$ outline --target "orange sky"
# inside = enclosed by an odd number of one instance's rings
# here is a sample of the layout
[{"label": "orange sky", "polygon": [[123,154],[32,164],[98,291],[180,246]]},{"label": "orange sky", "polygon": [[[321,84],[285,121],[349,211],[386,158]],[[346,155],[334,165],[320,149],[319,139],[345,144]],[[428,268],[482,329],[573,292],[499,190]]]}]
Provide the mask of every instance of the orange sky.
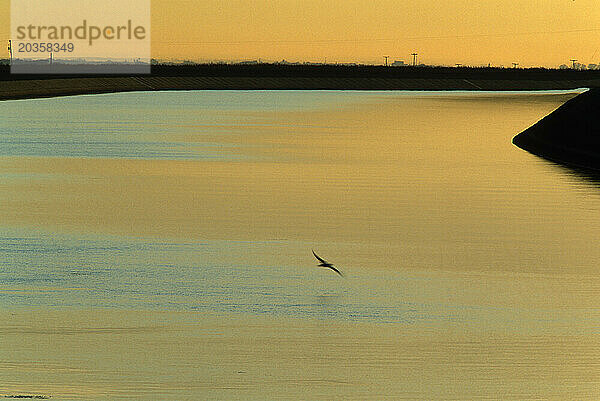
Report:
[{"label": "orange sky", "polygon": [[[307,61],[349,62],[382,63],[384,54],[393,59],[408,61],[413,50],[419,53],[419,61],[430,64],[479,64],[506,65],[517,62],[524,66],[557,66],[574,57],[584,63],[600,63],[600,7],[597,0],[458,0],[439,1],[417,0],[406,1],[394,0],[152,0],[152,41],[153,57],[202,60],[240,60],[247,59]],[[0,0],[0,39],[8,40],[9,0]]]}]

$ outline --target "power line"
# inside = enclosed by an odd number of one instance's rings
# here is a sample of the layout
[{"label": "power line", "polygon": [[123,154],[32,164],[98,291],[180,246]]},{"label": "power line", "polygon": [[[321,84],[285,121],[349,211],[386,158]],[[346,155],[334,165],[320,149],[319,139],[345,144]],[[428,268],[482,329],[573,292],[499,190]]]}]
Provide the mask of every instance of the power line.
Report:
[{"label": "power line", "polygon": [[532,35],[561,34],[591,32],[600,32],[600,28],[591,28],[589,29],[563,30],[553,31],[511,32],[513,33],[493,33],[475,34],[453,35],[421,36],[399,36],[395,38],[379,38],[357,39],[335,39],[293,40],[268,39],[254,40],[209,41],[179,41],[175,40],[171,41],[151,40],[154,43],[177,45],[212,44],[236,44],[259,43],[297,43],[301,44],[308,43],[341,43],[396,42],[400,40],[416,40],[439,39],[455,39],[489,37],[506,37]]},{"label": "power line", "polygon": [[580,29],[570,30],[542,31],[499,33],[468,34],[460,35],[447,35],[425,36],[401,36],[390,38],[343,39],[318,39],[308,40],[304,39],[300,40],[271,39],[241,40],[203,41],[204,40],[194,41],[164,40],[152,40],[152,44],[162,44],[188,46],[193,45],[216,45],[262,43],[280,43],[291,44],[296,43],[300,44],[315,43],[358,43],[381,42],[397,42],[400,40],[426,40],[449,39],[481,38],[492,37],[510,37],[532,35],[561,34],[593,32],[600,32],[600,27],[598,28]]}]

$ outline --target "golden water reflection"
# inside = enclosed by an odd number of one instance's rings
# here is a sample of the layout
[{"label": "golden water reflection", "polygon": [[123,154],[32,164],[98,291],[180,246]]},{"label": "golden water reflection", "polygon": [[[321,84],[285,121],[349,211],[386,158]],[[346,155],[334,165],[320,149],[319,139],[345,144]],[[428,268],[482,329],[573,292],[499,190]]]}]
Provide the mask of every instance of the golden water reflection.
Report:
[{"label": "golden water reflection", "polygon": [[[255,275],[262,312],[253,314],[253,306],[244,304],[245,288],[230,283],[232,293],[233,311],[222,313],[205,306],[201,312],[134,309],[118,310],[89,305],[83,309],[22,306],[2,311],[1,394],[47,394],[59,399],[490,399],[598,399],[600,392],[598,357],[598,298],[600,283],[596,271],[600,248],[594,245],[600,234],[597,186],[514,147],[509,140],[558,106],[574,94],[345,94],[351,101],[308,107],[262,110],[185,110],[187,120],[172,134],[189,145],[207,143],[222,156],[207,160],[158,158],[5,156],[0,158],[0,220],[5,227],[70,235],[93,235],[181,242],[246,241],[248,250],[234,254],[224,245],[221,250],[240,271],[272,271],[270,276]],[[294,289],[305,303],[287,305],[285,311],[306,310],[314,315],[271,314],[269,293]],[[348,274],[344,282],[315,269],[310,249],[315,248]],[[2,288],[27,300],[28,294],[64,290],[39,286],[2,283]],[[182,254],[166,271],[189,257],[186,274],[193,284],[194,267],[208,257],[225,264],[217,255]],[[408,320],[386,321],[385,308],[403,307]],[[351,310],[364,311],[363,321],[351,321]],[[185,296],[171,295],[172,302],[187,302]],[[114,259],[114,270],[129,268]]]}]

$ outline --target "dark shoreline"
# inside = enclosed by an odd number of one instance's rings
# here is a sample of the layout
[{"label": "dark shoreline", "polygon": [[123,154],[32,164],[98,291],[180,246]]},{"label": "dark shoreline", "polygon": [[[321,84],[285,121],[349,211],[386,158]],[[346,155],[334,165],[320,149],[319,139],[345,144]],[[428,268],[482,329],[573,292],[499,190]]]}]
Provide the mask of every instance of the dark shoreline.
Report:
[{"label": "dark shoreline", "polygon": [[455,79],[383,78],[334,78],[238,77],[148,77],[132,76],[125,77],[61,78],[54,79],[10,81],[0,81],[0,100],[10,100],[107,93],[141,91],[192,90],[354,90],[377,91],[393,90],[436,91],[458,90],[471,91],[525,91],[548,90],[569,90],[594,86],[600,82],[587,80],[577,81],[502,81]]},{"label": "dark shoreline", "polygon": [[[534,69],[415,67],[260,64],[254,65],[232,64],[207,64],[203,65],[153,65],[151,74],[144,75],[126,74],[105,74],[101,75],[69,74],[23,75],[11,74],[8,65],[0,66],[0,100],[138,91],[190,90],[421,90],[436,91],[455,90],[478,91],[511,91],[566,90],[581,88],[600,87],[600,71],[590,71]],[[72,71],[77,71],[78,66],[70,66]]]}]

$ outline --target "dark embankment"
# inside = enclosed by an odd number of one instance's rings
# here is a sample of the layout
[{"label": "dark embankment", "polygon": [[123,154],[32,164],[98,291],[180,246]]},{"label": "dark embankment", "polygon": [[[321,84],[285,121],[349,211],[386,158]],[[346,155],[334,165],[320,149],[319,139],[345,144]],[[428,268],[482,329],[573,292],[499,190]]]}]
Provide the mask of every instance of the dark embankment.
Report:
[{"label": "dark embankment", "polygon": [[[0,100],[135,91],[178,90],[436,90],[491,90],[495,91],[512,90],[565,90],[586,87],[600,87],[600,71],[579,71],[573,70],[531,69],[424,67],[395,67],[373,66],[260,64],[254,65],[229,64],[206,64],[202,65],[153,65],[151,75],[108,74],[83,75],[79,74],[17,75],[10,74],[8,66],[0,66]],[[74,72],[83,67],[71,66]]]},{"label": "dark embankment", "polygon": [[600,170],[600,88],[590,90],[572,99],[531,127],[513,138],[513,143],[517,146],[534,154],[566,165],[588,169]]}]

